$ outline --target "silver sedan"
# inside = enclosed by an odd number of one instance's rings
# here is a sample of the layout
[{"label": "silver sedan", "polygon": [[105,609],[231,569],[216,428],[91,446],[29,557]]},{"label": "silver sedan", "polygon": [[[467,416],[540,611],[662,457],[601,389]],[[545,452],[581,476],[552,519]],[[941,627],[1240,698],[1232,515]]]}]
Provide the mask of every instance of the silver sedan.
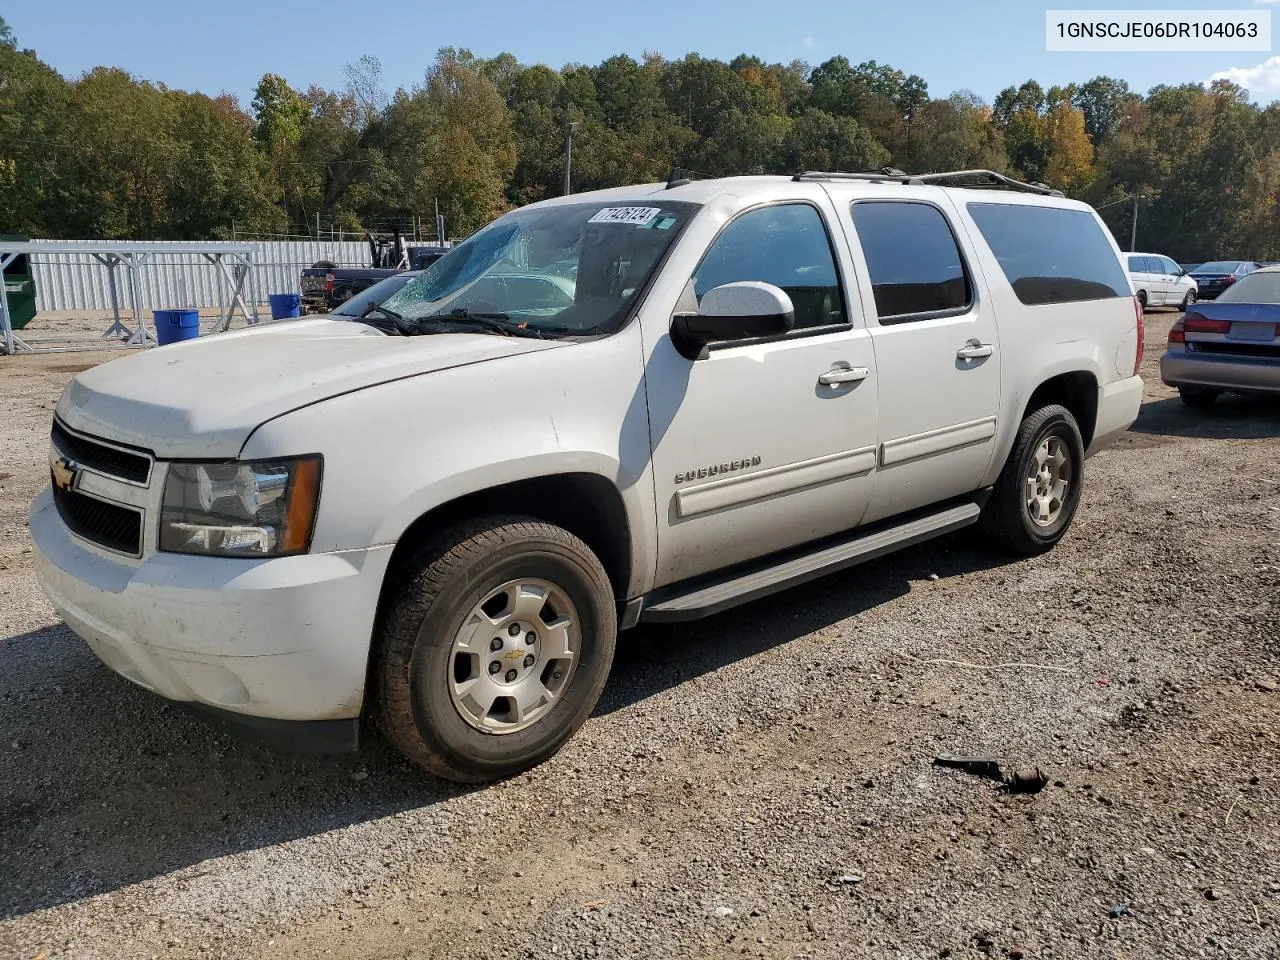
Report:
[{"label": "silver sedan", "polygon": [[1174,324],[1169,335],[1167,349],[1161,359],[1161,378],[1165,384],[1178,388],[1183,401],[1194,407],[1209,407],[1223,392],[1280,397],[1280,265],[1257,270],[1236,282],[1214,300],[1195,304]]}]

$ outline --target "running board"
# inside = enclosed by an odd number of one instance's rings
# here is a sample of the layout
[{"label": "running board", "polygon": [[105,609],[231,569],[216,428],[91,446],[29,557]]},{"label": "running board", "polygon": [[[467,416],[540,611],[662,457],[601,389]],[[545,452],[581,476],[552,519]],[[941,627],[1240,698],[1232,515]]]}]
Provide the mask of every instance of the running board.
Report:
[{"label": "running board", "polygon": [[980,514],[980,505],[969,502],[870,533],[855,534],[852,538],[761,569],[750,570],[731,579],[702,586],[643,605],[639,618],[641,622],[671,622],[698,619],[806,582],[963,528],[976,523]]}]

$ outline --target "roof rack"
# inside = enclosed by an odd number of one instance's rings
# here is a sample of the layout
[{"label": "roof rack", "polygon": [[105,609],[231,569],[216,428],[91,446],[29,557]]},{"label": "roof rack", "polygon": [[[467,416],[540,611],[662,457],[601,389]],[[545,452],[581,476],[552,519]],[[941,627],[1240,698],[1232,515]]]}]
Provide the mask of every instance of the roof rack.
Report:
[{"label": "roof rack", "polygon": [[[916,178],[922,182],[935,185],[965,187],[1005,189],[1061,197],[1065,196],[1062,191],[1039,182],[1022,182],[990,170],[974,169],[922,175]],[[968,178],[985,178],[985,182],[969,183],[957,182]]]},{"label": "roof rack", "polygon": [[1031,183],[1019,181],[993,171],[980,169],[909,175],[898,169],[887,167],[877,171],[853,172],[832,172],[810,171],[798,172],[792,177],[793,181],[811,180],[861,180],[880,183],[891,182],[912,185],[930,185],[989,189],[1005,189],[1051,196],[1063,197],[1064,193],[1045,184],[1036,182]]},{"label": "roof rack", "polygon": [[919,178],[907,174],[900,170],[888,166],[875,171],[841,172],[808,171],[798,172],[791,178],[797,182],[810,179],[818,180],[825,179],[867,180],[873,182],[897,182],[907,184],[913,183],[918,184],[923,182]]}]

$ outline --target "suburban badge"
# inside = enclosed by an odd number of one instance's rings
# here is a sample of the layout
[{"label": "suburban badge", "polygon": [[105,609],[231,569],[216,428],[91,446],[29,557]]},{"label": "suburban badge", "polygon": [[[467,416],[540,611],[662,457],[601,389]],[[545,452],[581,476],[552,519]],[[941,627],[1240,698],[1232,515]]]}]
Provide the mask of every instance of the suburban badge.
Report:
[{"label": "suburban badge", "polygon": [[706,479],[760,465],[762,461],[760,456],[750,456],[739,460],[735,460],[676,474],[674,483],[678,484],[697,479]]}]

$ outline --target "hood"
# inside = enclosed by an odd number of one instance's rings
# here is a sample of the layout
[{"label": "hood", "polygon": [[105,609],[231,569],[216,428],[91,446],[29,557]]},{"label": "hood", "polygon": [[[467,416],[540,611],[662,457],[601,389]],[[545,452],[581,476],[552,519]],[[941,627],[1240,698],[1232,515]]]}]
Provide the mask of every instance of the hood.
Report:
[{"label": "hood", "polygon": [[475,333],[432,334],[406,338],[388,335],[358,322],[320,318],[270,324],[150,349],[96,366],[77,375],[65,388],[57,406],[57,416],[72,429],[150,450],[160,458],[234,458],[254,429],[266,421],[324,399],[387,382],[469,364],[563,346],[568,342]]}]

